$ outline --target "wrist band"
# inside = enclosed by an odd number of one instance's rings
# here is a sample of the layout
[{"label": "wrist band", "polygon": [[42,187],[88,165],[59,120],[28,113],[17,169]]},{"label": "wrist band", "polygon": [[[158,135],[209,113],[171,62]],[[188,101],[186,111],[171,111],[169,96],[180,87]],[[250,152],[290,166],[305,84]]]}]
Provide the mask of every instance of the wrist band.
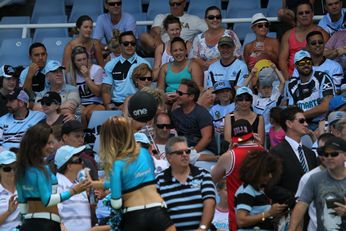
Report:
[{"label": "wrist band", "polygon": [[264,222],[266,218],[265,219],[265,214],[266,213],[262,212],[262,216],[261,221]]}]

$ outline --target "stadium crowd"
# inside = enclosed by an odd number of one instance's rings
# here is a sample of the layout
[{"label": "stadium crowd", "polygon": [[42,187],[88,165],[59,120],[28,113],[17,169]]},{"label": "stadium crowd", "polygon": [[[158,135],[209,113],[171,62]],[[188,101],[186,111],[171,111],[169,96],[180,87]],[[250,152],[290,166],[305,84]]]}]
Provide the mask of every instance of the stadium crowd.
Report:
[{"label": "stadium crowd", "polygon": [[[61,60],[51,60],[44,44],[39,42],[32,43],[28,51],[31,63],[28,67],[3,65],[0,74],[0,230],[100,231],[105,230],[233,230],[300,230],[317,231],[346,230],[346,8],[342,8],[343,0],[323,0],[326,13],[317,25],[313,22],[315,0],[283,1],[278,14],[280,22],[288,24],[290,28],[279,38],[273,38],[268,35],[271,23],[261,12],[251,15],[251,30],[255,36],[253,41],[243,45],[235,32],[222,24],[222,10],[216,5],[205,9],[204,19],[184,12],[187,0],[168,0],[170,13],[156,15],[150,30],[137,36],[135,17],[121,9],[126,0],[103,0],[107,12],[99,16],[93,29],[93,19],[87,15],[80,16],[76,22],[77,35],[65,46]],[[119,115],[106,118],[96,117],[97,127],[89,127],[97,111],[114,111]],[[153,66],[145,57],[154,57]]]}]

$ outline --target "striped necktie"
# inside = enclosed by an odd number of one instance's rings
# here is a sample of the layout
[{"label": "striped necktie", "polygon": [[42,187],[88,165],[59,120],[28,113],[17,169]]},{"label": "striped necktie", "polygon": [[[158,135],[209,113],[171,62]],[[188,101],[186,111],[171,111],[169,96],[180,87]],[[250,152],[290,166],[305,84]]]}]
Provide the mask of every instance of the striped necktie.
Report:
[{"label": "striped necktie", "polygon": [[304,172],[305,173],[309,171],[308,167],[306,161],[305,163],[304,152],[302,146],[299,146],[298,149],[299,157],[299,161],[301,165]]}]

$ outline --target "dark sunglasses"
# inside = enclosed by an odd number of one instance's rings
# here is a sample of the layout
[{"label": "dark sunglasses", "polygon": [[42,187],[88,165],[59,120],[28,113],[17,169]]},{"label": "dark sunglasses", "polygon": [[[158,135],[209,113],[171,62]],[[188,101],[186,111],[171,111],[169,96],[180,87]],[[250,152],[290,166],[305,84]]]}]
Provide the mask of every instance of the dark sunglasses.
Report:
[{"label": "dark sunglasses", "polygon": [[136,46],[136,42],[130,42],[126,41],[121,43],[126,47],[130,45],[133,47]]},{"label": "dark sunglasses", "polygon": [[256,24],[257,28],[261,28],[266,27],[264,28],[269,28],[269,23],[258,23],[260,24]]},{"label": "dark sunglasses", "polygon": [[240,95],[242,96],[237,96],[236,99],[236,101],[245,101],[243,100],[247,101],[251,101],[252,99],[250,96],[246,95]]},{"label": "dark sunglasses", "polygon": [[297,66],[298,66],[312,65],[312,60],[308,59],[306,60],[304,60],[297,62]]},{"label": "dark sunglasses", "polygon": [[147,80],[148,81],[152,81],[153,78],[151,77],[139,77],[137,78],[141,81],[143,81]]},{"label": "dark sunglasses", "polygon": [[320,151],[319,153],[318,151],[318,155],[320,156],[327,157],[331,156],[329,157],[335,157],[339,156],[339,152],[331,152],[329,153]]},{"label": "dark sunglasses", "polygon": [[182,2],[169,2],[169,5],[172,6],[181,6],[183,4],[183,0]]},{"label": "dark sunglasses", "polygon": [[77,158],[72,159],[68,162],[71,164],[82,164],[83,160],[79,157]]},{"label": "dark sunglasses", "polygon": [[314,40],[316,41],[312,41],[311,40],[310,45],[316,46],[315,45],[319,44],[317,45],[323,45],[324,43],[324,41],[322,40]]},{"label": "dark sunglasses", "polygon": [[184,94],[189,95],[189,93],[182,92],[178,90],[177,89],[176,94],[180,95],[178,96],[183,96]]},{"label": "dark sunglasses", "polygon": [[115,5],[119,6],[123,5],[122,4],[121,0],[120,2],[108,2],[107,4],[110,6],[115,6]]},{"label": "dark sunglasses", "polygon": [[171,124],[156,124],[156,127],[160,129],[164,129],[164,128],[168,129],[172,129],[173,127],[173,125]]},{"label": "dark sunglasses", "polygon": [[185,149],[187,150],[180,150],[174,151],[168,154],[170,154],[183,155],[184,153],[188,155],[192,152],[191,151],[190,149]]},{"label": "dark sunglasses", "polygon": [[297,15],[306,15],[311,14],[311,11],[302,11],[297,13],[299,14]]},{"label": "dark sunglasses", "polygon": [[307,122],[305,118],[301,118],[297,120],[299,121],[298,122],[301,124],[303,124]]},{"label": "dark sunglasses", "polygon": [[16,168],[12,168],[11,166],[6,166],[2,167],[2,168],[4,172],[9,172],[13,171],[14,173],[15,169]]},{"label": "dark sunglasses", "polygon": [[215,20],[213,19],[221,20],[222,18],[222,16],[220,15],[208,15],[206,18],[209,20]]},{"label": "dark sunglasses", "polygon": [[41,105],[44,106],[51,106],[51,104],[56,103],[54,104],[58,104],[58,103],[54,101],[52,102],[47,102],[41,101]]}]

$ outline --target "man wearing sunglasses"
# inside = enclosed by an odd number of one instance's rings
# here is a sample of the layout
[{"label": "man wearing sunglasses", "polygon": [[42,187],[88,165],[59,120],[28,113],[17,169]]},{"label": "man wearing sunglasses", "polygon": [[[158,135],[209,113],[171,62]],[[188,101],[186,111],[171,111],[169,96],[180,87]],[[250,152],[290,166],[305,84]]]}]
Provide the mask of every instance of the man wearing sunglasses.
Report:
[{"label": "man wearing sunglasses", "polygon": [[0,145],[4,148],[9,150],[11,147],[19,148],[20,143],[22,138],[24,134],[30,127],[35,125],[45,117],[44,113],[38,111],[34,111],[28,108],[29,102],[29,96],[27,92],[21,88],[18,88],[6,96],[7,100],[6,106],[9,112],[1,117],[0,118]]},{"label": "man wearing sunglasses", "polygon": [[187,0],[167,0],[170,7],[170,13],[166,14],[159,14],[155,17],[151,28],[150,33],[142,33],[140,39],[144,50],[149,54],[154,54],[155,49],[158,45],[162,43],[166,43],[169,41],[169,37],[163,26],[163,22],[167,15],[171,14],[176,17],[178,17],[181,23],[181,32],[180,37],[186,41],[193,41],[193,39],[196,35],[205,31],[208,29],[207,25],[204,20],[201,19],[197,16],[188,14],[184,12]]},{"label": "man wearing sunglasses", "polygon": [[298,72],[298,76],[293,76],[289,81],[286,87],[287,103],[289,105],[296,105],[304,111],[304,115],[308,122],[309,128],[314,131],[318,126],[319,121],[324,118],[325,114],[328,110],[329,102],[335,93],[335,89],[333,81],[328,74],[318,71],[314,71],[312,67],[313,65],[311,56],[309,52],[304,50],[300,50],[295,54],[294,58],[294,62]]},{"label": "man wearing sunglasses", "polygon": [[304,174],[317,166],[318,162],[315,153],[302,144],[301,138],[308,133],[308,125],[302,110],[297,107],[288,107],[282,111],[281,115],[282,115],[280,124],[286,134],[285,139],[271,150],[271,152],[278,155],[282,160],[282,172],[278,182],[276,183],[268,193],[268,196],[275,202],[288,204],[289,208],[293,206],[295,202],[295,196],[300,179]]},{"label": "man wearing sunglasses", "polygon": [[[55,163],[58,172],[56,176],[58,181],[58,193],[63,192],[72,188],[77,180],[78,173],[82,170],[83,166],[83,161],[80,155],[85,148],[85,146],[73,147],[68,145],[64,145],[57,150],[55,157]],[[89,230],[91,227],[91,216],[90,207],[87,194],[84,190],[84,192],[77,194],[73,196],[69,199],[58,205],[59,213],[61,217],[63,223],[67,230],[73,230],[80,231]]]},{"label": "man wearing sunglasses", "polygon": [[139,65],[143,63],[147,64],[150,68],[150,64],[143,58],[136,54],[136,37],[132,31],[125,31],[120,34],[119,38],[121,53],[121,55],[110,61],[104,66],[105,74],[102,86],[102,92],[103,102],[107,110],[123,109],[123,105],[125,98],[129,96],[134,94],[137,90],[132,80],[132,74],[134,69]]},{"label": "man wearing sunglasses", "polygon": [[346,157],[346,141],[338,137],[334,137],[327,140],[324,146],[320,151],[324,159],[324,164],[327,170],[313,174],[307,182],[292,213],[289,231],[297,230],[310,203],[313,202],[316,206],[317,231],[328,230],[346,230],[346,169],[345,165]]},{"label": "man wearing sunglasses", "polygon": [[194,230],[203,231],[207,230],[214,215],[215,203],[215,188],[209,172],[204,169],[196,167],[190,164],[190,157],[191,151],[188,147],[186,138],[181,136],[170,138],[167,143],[165,149],[167,159],[171,166],[156,176],[158,191],[166,203],[167,205],[167,210],[171,218],[178,230]]},{"label": "man wearing sunglasses", "polygon": [[113,36],[113,30],[117,29],[121,32],[128,31],[133,31],[133,33],[136,33],[136,21],[133,15],[126,12],[122,12],[122,6],[123,0],[105,0],[105,9],[109,12],[99,15],[96,21],[96,26],[94,32],[94,38],[100,41],[104,48],[109,43]]},{"label": "man wearing sunglasses", "polygon": [[330,36],[336,32],[340,30],[342,30],[346,29],[346,23],[345,25],[346,15],[346,8],[342,8],[343,5],[342,0],[323,0],[325,4],[325,9],[328,13],[319,21],[318,25],[323,28],[326,32],[328,32]]},{"label": "man wearing sunglasses", "polygon": [[[343,69],[341,65],[337,62],[333,60],[329,59],[324,56],[324,51],[325,45],[321,31],[313,31],[308,33],[306,37],[306,41],[307,45],[306,50],[310,53],[314,71],[318,71],[323,72],[329,75],[333,81],[335,85],[336,91],[339,92],[340,90],[341,84],[344,78]],[[296,67],[293,73],[293,76],[298,76],[297,68]]]}]

